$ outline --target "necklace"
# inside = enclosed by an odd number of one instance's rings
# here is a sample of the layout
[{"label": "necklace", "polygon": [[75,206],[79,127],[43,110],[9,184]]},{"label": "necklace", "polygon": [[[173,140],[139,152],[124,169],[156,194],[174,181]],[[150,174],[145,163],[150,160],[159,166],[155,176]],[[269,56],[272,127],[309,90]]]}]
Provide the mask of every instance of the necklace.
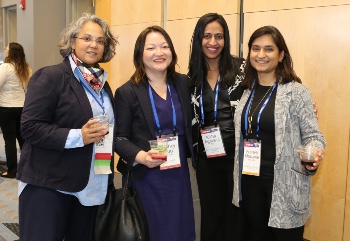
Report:
[{"label": "necklace", "polygon": [[[266,93],[264,95],[258,104],[253,111],[251,115],[250,113],[252,104],[250,105],[248,113],[248,133],[252,133],[252,128],[251,123],[252,125],[252,118],[256,110],[260,105],[263,100],[264,100],[266,96],[270,91],[273,86],[270,86],[270,87]],[[254,98],[254,97],[255,96],[251,97]]]}]

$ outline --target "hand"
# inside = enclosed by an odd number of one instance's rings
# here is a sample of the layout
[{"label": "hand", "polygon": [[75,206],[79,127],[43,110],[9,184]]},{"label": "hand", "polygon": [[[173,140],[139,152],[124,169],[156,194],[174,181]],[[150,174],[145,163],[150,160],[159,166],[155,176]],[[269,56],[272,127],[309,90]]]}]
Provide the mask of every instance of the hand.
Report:
[{"label": "hand", "polygon": [[140,151],[137,155],[135,159],[135,161],[146,166],[150,168],[153,168],[159,166],[167,160],[161,159],[156,159],[152,158],[153,153],[154,154],[158,154],[158,151],[156,150],[149,150],[148,152],[142,151]]},{"label": "hand", "polygon": [[98,124],[99,119],[95,119],[91,120],[91,118],[82,128],[81,130],[83,139],[84,145],[87,145],[92,143],[97,142],[103,139],[104,137],[108,132],[107,128],[104,126],[100,124]]},{"label": "hand", "polygon": [[[321,162],[323,159],[323,151],[321,150],[316,150],[314,153],[315,157],[313,162],[312,165],[313,166],[305,165],[305,168],[311,171],[313,171],[317,169],[321,163]],[[298,149],[298,153],[300,152]]]}]

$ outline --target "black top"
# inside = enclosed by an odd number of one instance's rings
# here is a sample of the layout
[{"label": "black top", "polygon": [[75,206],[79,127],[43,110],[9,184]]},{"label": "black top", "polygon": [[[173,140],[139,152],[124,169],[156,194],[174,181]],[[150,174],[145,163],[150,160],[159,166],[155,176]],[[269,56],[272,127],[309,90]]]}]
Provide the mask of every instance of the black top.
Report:
[{"label": "black top", "polygon": [[[274,167],[276,155],[275,146],[275,132],[274,115],[276,94],[277,90],[277,85],[273,92],[269,101],[264,109],[261,114],[259,122],[259,130],[258,134],[261,141],[261,158],[260,177],[273,177],[274,173]],[[246,110],[249,103],[250,97],[247,102],[243,110],[242,115],[241,129],[244,139],[257,139],[257,122],[258,114],[264,102],[268,96],[271,90],[267,93],[271,86],[262,86],[257,84],[250,111],[251,114],[256,107],[257,108],[253,115],[252,122],[252,133],[246,136],[245,123],[246,122],[245,117]],[[266,95],[264,98],[265,93]]]},{"label": "black top", "polygon": [[[224,144],[226,155],[230,155],[234,153],[234,145],[235,137],[234,132],[233,111],[230,102],[227,87],[220,85],[218,93],[218,107],[216,120],[220,128]],[[205,127],[214,125],[214,99],[215,101],[216,85],[213,91],[206,79],[203,83],[203,95],[204,121],[205,121],[204,126]],[[199,147],[199,151],[203,153],[204,147],[200,136]]]}]

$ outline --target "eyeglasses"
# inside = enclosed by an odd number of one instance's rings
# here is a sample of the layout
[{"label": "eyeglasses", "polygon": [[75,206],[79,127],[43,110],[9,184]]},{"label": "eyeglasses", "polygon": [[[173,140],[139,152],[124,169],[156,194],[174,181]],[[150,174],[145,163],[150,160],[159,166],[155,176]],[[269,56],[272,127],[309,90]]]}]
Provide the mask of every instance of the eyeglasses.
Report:
[{"label": "eyeglasses", "polygon": [[83,41],[87,43],[92,43],[90,42],[94,41],[98,44],[100,45],[104,45],[106,41],[105,39],[101,38],[95,39],[95,40],[93,39],[89,36],[85,36],[83,37],[74,37],[74,38],[83,40]]}]

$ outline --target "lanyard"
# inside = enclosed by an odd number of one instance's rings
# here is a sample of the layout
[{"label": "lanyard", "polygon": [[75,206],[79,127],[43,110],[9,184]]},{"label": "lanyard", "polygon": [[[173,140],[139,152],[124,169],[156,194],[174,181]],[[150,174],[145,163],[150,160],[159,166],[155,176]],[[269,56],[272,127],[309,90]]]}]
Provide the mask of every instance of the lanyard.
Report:
[{"label": "lanyard", "polygon": [[[214,104],[214,124],[216,127],[217,123],[217,118],[218,100],[218,94],[220,81],[220,77],[219,75],[217,82],[215,93]],[[201,87],[200,100],[200,104],[201,120],[201,124],[203,128],[205,122],[204,121],[204,112],[202,92],[203,92],[203,81]]]},{"label": "lanyard", "polygon": [[81,72],[77,66],[74,71],[75,77],[76,75],[79,79],[84,89],[88,91],[99,105],[102,109],[103,113],[103,115],[105,115],[104,100],[102,92],[102,88],[100,92],[100,97],[95,91],[94,92],[85,80]]},{"label": "lanyard", "polygon": [[[158,129],[159,135],[160,138],[161,136],[161,128],[157,112],[154,101],[154,99],[151,87],[152,86],[148,85],[149,89],[149,94],[151,103],[154,116],[156,124]],[[174,105],[170,88],[169,84],[167,84],[167,86],[169,93],[172,106],[173,118],[173,133],[175,136],[176,132],[176,113]]]},{"label": "lanyard", "polygon": [[[258,134],[260,127],[259,125],[260,119],[262,112],[266,106],[269,101],[272,94],[277,85],[277,83],[275,83],[271,91],[266,99],[263,104],[258,114],[257,120],[256,135],[257,139],[259,139],[259,135]],[[248,113],[254,97],[255,91],[255,89],[254,89],[251,95],[248,106],[247,107],[245,115],[245,128],[246,138],[248,138]]]}]

